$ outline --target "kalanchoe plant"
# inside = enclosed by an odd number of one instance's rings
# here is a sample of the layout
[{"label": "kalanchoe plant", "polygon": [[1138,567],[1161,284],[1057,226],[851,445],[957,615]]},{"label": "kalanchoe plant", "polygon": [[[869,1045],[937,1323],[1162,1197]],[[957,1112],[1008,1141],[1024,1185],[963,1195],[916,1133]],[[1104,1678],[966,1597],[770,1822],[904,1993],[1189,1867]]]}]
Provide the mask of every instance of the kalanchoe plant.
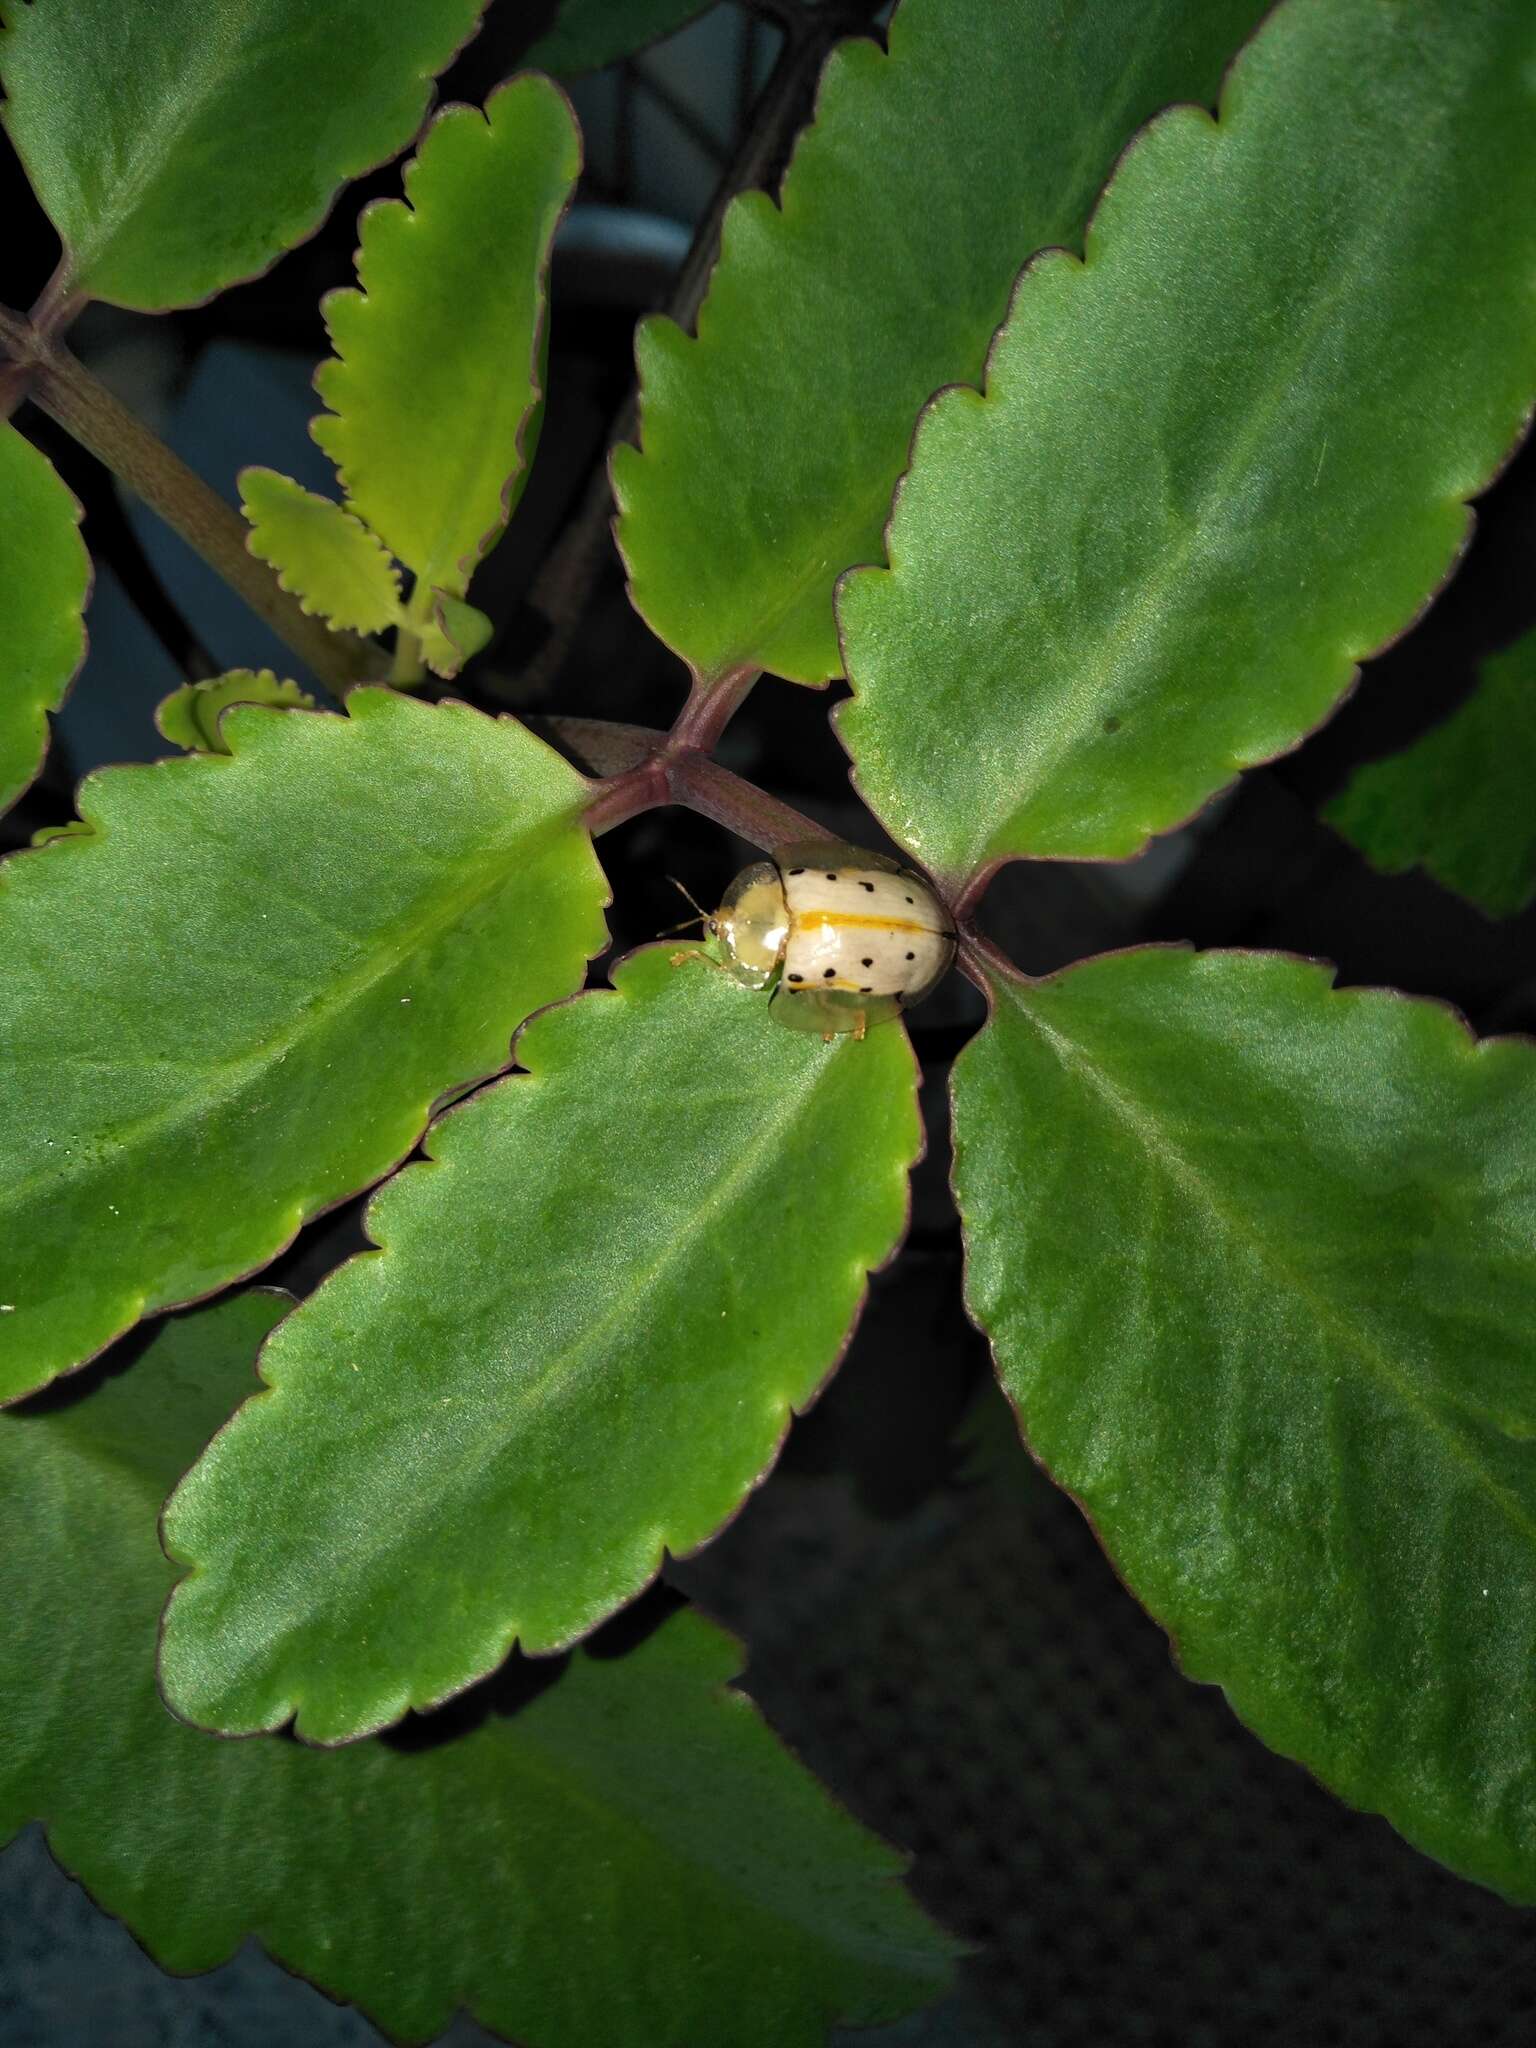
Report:
[{"label": "kalanchoe plant", "polygon": [[[357,285],[325,308],[334,353],[317,377],[339,497],[316,496],[260,461],[242,476],[247,525],[174,459],[73,357],[66,330],[93,297],[150,313],[200,302],[310,232],[343,182],[403,147],[422,121],[432,78],[476,24],[471,0],[124,10],[106,0],[1,0],[5,123],[65,250],[30,315],[5,314],[0,384],[81,438],[233,581],[342,709],[269,671],[193,678],[163,705],[154,765],[87,777],[77,819],[0,869],[0,1548],[17,1626],[1,1650],[0,1830],[41,1817],[64,1864],[178,1970],[225,1957],[247,1933],[392,2033],[426,2040],[465,2008],[534,2045],[817,2039],[920,2006],[943,1985],[953,1945],[888,1881],[900,1860],[833,1807],[728,1688],[730,1644],[682,1613],[627,1655],[574,1657],[558,1681],[507,1715],[426,1747],[384,1732],[503,1665],[577,1644],[707,1541],[772,1467],[857,1322],[868,1275],[898,1253],[922,1142],[917,1068],[902,1025],[857,1002],[904,925],[888,869],[827,855],[872,921],[789,884],[786,851],[826,832],[713,758],[760,677],[764,720],[784,687],[848,677],[837,727],[855,778],[988,1014],[952,1079],[956,1192],[968,1246],[968,1297],[1029,1444],[1078,1500],[1186,1669],[1345,1798],[1506,1898],[1536,1902],[1536,1052],[1383,990],[1336,992],[1326,967],[1281,955],[1146,948],[1030,980],[981,933],[981,898],[1001,864],[1059,857],[1123,860],[1209,802],[1241,770],[1296,747],[1455,569],[1470,503],[1507,460],[1536,400],[1536,20],[1527,0],[1153,0],[1135,10],[903,0],[884,34],[840,43],[777,199],[746,190],[728,207],[698,317],[639,330],[639,432],[611,465],[634,606],[694,679],[668,732],[560,716],[540,732],[431,691],[484,647],[491,622],[469,600],[533,458],[547,372],[546,266],[581,163],[575,119],[558,86],[530,72],[426,122],[395,197],[364,212]],[[765,986],[795,973],[774,937],[756,989],[721,965],[720,939],[635,952],[577,994],[606,937],[597,837],[649,808],[686,805],[756,844],[822,941],[850,949],[849,1030],[785,1031]],[[14,799],[81,658],[90,568],[76,506],[23,425],[0,428],[0,791]],[[315,1216],[378,1181],[359,1255],[303,1301],[240,1285]],[[542,59],[574,72],[699,11],[569,0]],[[787,26],[776,105],[845,31],[879,11],[772,10]],[[42,1395],[115,1343],[132,1369]],[[1453,775],[1480,775],[1481,741],[1454,749]]]}]

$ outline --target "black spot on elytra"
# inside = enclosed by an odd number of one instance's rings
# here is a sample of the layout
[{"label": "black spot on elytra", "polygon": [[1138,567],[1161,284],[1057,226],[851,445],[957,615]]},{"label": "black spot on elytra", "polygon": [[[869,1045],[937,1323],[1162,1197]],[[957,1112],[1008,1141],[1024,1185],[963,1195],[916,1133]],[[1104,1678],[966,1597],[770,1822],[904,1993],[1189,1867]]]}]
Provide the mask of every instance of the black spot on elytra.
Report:
[{"label": "black spot on elytra", "polygon": [[860,886],[872,894],[875,888],[874,884],[868,881],[863,881]]},{"label": "black spot on elytra", "polygon": [[869,993],[873,992],[871,986],[862,986],[859,992],[864,993]]},{"label": "black spot on elytra", "polygon": [[824,971],[824,979],[836,979],[836,971],[833,967]]},{"label": "black spot on elytra", "polygon": [[905,956],[907,961],[914,961],[916,956],[914,952],[908,951]]},{"label": "black spot on elytra", "polygon": [[869,956],[862,959],[861,964],[867,968],[873,966],[873,960]]},{"label": "black spot on elytra", "polygon": [[789,870],[790,876],[799,876],[805,872],[804,867],[797,867]]},{"label": "black spot on elytra", "polygon": [[838,878],[836,871],[828,871],[825,878],[830,881],[836,881]]},{"label": "black spot on elytra", "polygon": [[914,903],[914,899],[911,895],[907,895],[905,898],[906,903],[910,905]]},{"label": "black spot on elytra", "polygon": [[799,983],[803,981],[803,976],[795,973],[791,973],[788,978],[791,983]]}]

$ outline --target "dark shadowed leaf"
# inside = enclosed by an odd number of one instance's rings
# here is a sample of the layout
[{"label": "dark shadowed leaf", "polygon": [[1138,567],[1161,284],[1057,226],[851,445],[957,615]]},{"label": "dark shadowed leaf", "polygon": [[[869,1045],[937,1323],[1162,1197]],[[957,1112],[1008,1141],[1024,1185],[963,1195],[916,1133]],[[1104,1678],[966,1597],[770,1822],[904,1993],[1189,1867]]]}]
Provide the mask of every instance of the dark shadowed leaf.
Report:
[{"label": "dark shadowed leaf", "polygon": [[562,0],[555,25],[530,49],[525,60],[531,68],[570,78],[604,67],[678,31],[713,5],[715,0]]},{"label": "dark shadowed leaf", "polygon": [[942,1989],[949,1946],[895,1882],[903,1860],[853,1824],[775,1742],[748,1700],[728,1687],[741,1658],[733,1642],[691,1614],[678,1614],[623,1658],[577,1656],[552,1685],[511,1715],[496,1711],[454,1738],[410,1752],[371,1742],[333,1756],[288,1741],[219,1742],[172,1719],[154,1691],[156,1618],[172,1575],[154,1534],[160,1499],[250,1383],[254,1350],[288,1300],[256,1292],[165,1324],[141,1359],[79,1401],[0,1417],[0,1566],[7,1626],[0,1634],[0,1841],[40,1817],[57,1858],[171,1970],[208,1970],[254,1935],[281,1961],[407,2042],[434,2039],[458,2010],[534,2048],[582,2048],[604,2038],[684,2048],[707,2042],[817,2048],[834,2018],[865,2024],[902,2015]]},{"label": "dark shadowed leaf", "polygon": [[1418,866],[1496,918],[1514,916],[1536,893],[1536,632],[1483,665],[1476,691],[1443,723],[1397,755],[1364,766],[1323,814],[1378,869],[1391,873]]}]

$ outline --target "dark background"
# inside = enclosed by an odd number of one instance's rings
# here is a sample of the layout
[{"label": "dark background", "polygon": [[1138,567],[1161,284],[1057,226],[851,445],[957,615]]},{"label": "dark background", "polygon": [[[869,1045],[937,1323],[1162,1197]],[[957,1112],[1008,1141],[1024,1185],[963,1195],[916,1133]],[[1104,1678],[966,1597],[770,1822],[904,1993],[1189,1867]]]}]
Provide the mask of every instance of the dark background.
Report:
[{"label": "dark background", "polygon": [[[981,1946],[955,2001],[878,2039],[885,2045],[1347,2043],[1440,2048],[1536,2039],[1536,1939],[1530,1918],[1419,1858],[1379,1820],[1351,1813],[1241,1730],[1218,1696],[1177,1676],[1164,1637],[1125,1594],[1076,1511],[1030,1464],[959,1305],[960,1244],[946,1189],[945,1077],[980,1014],[973,990],[955,977],[913,1020],[931,1132],[906,1252],[880,1279],[839,1379],[792,1435],[779,1472],[716,1544],[670,1576],[750,1644],[749,1686],[787,1739],[865,1821],[916,1852],[914,1889],[943,1922]],[[1378,877],[1315,816],[1357,763],[1400,746],[1445,717],[1473,686],[1477,661],[1536,622],[1536,452],[1528,448],[1480,503],[1478,532],[1458,577],[1417,628],[1365,671],[1356,693],[1322,732],[1127,865],[1015,864],[993,886],[983,921],[1030,972],[1148,938],[1284,948],[1336,961],[1344,983],[1380,983],[1450,999],[1485,1033],[1536,1024],[1536,911],[1497,925],[1419,875]],[[513,531],[474,584],[499,633],[462,693],[485,705],[667,724],[686,678],[630,610],[608,547],[560,660],[534,578],[551,542],[578,509],[629,387],[634,317],[662,305],[777,49],[774,31],[725,6],[668,45],[577,87],[590,167],[555,258],[550,401],[537,466]],[[223,492],[250,460],[332,489],[331,470],[307,437],[322,292],[350,281],[358,204],[399,187],[388,168],[351,189],[321,232],[262,278],[191,312],[153,320],[92,307],[71,337],[83,358]],[[202,1980],[167,1979],[55,1869],[33,1830],[0,1860],[0,2043],[254,2048],[279,2040],[361,2044],[378,2037],[251,1950]],[[81,499],[97,571],[89,655],[40,783],[0,828],[0,848],[71,812],[73,782],[99,762],[163,753],[150,713],[185,674],[263,663],[302,673],[203,566],[38,413],[20,416]],[[728,736],[721,758],[846,836],[870,840],[825,717],[838,695],[764,682]],[[745,850],[689,813],[640,818],[604,841],[618,951],[681,916],[669,874],[713,902]],[[57,248],[8,155],[0,164],[0,214],[11,226],[4,300],[24,308],[46,282]],[[477,101],[517,63],[542,11],[499,3],[442,94]],[[356,1202],[308,1230],[268,1276],[302,1293],[362,1241]],[[523,682],[532,661],[549,672],[532,697]]]}]

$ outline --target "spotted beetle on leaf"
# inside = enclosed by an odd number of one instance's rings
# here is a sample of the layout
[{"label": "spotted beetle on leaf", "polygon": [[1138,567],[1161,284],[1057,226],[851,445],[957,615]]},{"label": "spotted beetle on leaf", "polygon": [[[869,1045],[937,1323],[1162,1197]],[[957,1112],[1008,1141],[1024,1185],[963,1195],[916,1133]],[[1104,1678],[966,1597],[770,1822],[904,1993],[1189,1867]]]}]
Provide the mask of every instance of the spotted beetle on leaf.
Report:
[{"label": "spotted beetle on leaf", "polygon": [[883,855],[836,841],[786,845],[771,859],[751,864],[735,878],[706,928],[719,946],[722,966],[747,987],[770,991],[771,1015],[790,1028],[863,1038],[869,1025],[891,1019],[929,994],[953,962],[956,938],[946,909],[926,882]]}]

